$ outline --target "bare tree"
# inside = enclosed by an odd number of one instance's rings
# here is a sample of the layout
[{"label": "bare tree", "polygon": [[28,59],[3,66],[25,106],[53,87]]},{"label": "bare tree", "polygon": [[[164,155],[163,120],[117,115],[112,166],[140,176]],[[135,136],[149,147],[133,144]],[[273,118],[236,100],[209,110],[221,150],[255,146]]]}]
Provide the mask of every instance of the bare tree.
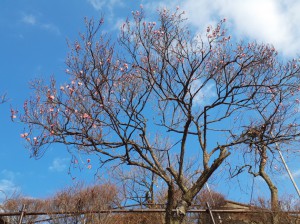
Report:
[{"label": "bare tree", "polygon": [[[4,202],[2,206],[3,211],[8,212],[19,212],[22,210],[22,206],[26,204],[26,210],[30,211],[31,212],[44,212],[44,205],[45,201],[40,199],[36,199],[25,197],[20,195],[16,195],[4,201]],[[33,223],[38,220],[39,220],[39,216],[38,215],[35,215],[31,216],[25,216],[23,220],[24,222],[29,223]],[[17,214],[17,216],[5,217],[7,221],[7,223],[18,223],[18,222],[20,218]]]},{"label": "bare tree", "polygon": [[47,205],[45,206],[47,211],[51,212],[74,212],[74,215],[67,215],[63,214],[59,215],[49,215],[54,221],[55,224],[57,219],[61,223],[105,223],[109,224],[114,223],[113,219],[109,213],[106,214],[96,213],[97,211],[113,209],[114,207],[118,206],[119,202],[118,195],[118,191],[115,185],[111,184],[96,185],[92,186],[86,187],[82,184],[78,184],[68,188],[57,193],[54,197],[49,199]]},{"label": "bare tree", "polygon": [[[251,110],[251,116],[249,116],[247,124],[243,124],[244,130],[242,134],[238,136],[231,135],[240,141],[244,141],[243,146],[238,148],[243,149],[244,157],[244,161],[239,161],[240,163],[233,172],[233,177],[245,170],[255,177],[259,176],[266,182],[271,194],[271,208],[274,212],[279,209],[278,189],[271,177],[270,173],[276,173],[282,162],[278,160],[278,149],[288,154],[295,151],[298,140],[299,132],[299,85],[296,80],[299,78],[298,69],[298,63],[294,60],[285,64],[281,64],[275,61],[273,62],[275,66],[272,70],[268,71],[268,76],[259,78],[268,79],[272,82],[272,86],[261,86],[257,85],[257,89],[260,89],[259,93],[252,97],[253,107]],[[239,119],[243,119],[244,115],[241,115]]]},{"label": "bare tree", "polygon": [[[34,157],[40,157],[49,144],[58,143],[72,146],[80,152],[94,153],[100,156],[101,165],[135,166],[147,170],[164,183],[168,190],[165,223],[184,223],[187,210],[200,190],[231,153],[240,153],[242,147],[249,146],[249,151],[255,145],[261,156],[262,171],[265,159],[264,153],[272,150],[272,146],[276,143],[293,141],[298,134],[298,123],[292,119],[292,115],[285,116],[295,105],[289,104],[283,111],[281,102],[295,100],[299,90],[298,79],[299,69],[297,60],[281,64],[274,48],[268,45],[253,43],[233,43],[222,27],[225,20],[220,21],[215,28],[209,26],[203,36],[188,30],[183,13],[178,9],[173,13],[165,9],[160,11],[156,22],[150,22],[145,19],[143,9],[133,12],[133,20],[127,20],[122,26],[118,42],[114,43],[100,31],[103,20],[98,23],[91,21],[86,22],[87,31],[71,46],[71,51],[66,61],[71,79],[70,84],[58,86],[53,78],[49,85],[37,80],[32,86],[35,90],[35,96],[24,103],[24,112],[20,117],[21,121],[28,126],[24,135]],[[181,192],[178,201],[174,195],[177,189]],[[260,128],[259,133],[255,134],[256,127]],[[176,207],[177,213],[171,212]],[[293,92],[293,97],[287,94]],[[274,93],[276,100],[272,101]]]},{"label": "bare tree", "polygon": [[[3,210],[7,212],[17,212],[21,211],[22,206],[26,204],[26,212],[33,213],[37,213],[36,215],[28,215],[23,218],[26,223],[33,223],[40,222],[47,223],[98,223],[109,224],[118,223],[119,218],[108,213],[104,214],[96,212],[103,210],[109,210],[119,206],[120,200],[119,202],[117,187],[112,184],[106,184],[90,186],[86,186],[82,183],[79,183],[71,187],[68,187],[58,192],[52,197],[43,200],[39,199],[29,198],[20,196],[8,199],[3,205]],[[12,216],[9,221],[18,224],[19,216]],[[44,213],[49,215],[38,215],[39,213]]]}]

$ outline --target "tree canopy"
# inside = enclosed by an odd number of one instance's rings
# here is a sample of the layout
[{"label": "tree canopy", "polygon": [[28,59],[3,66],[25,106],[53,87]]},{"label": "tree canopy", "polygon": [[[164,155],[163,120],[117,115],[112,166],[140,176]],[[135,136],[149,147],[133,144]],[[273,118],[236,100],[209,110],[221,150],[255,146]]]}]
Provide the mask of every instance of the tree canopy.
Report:
[{"label": "tree canopy", "polygon": [[[121,27],[117,42],[102,32],[103,18],[97,22],[86,20],[86,32],[81,34],[79,39],[70,45],[70,52],[66,60],[67,71],[71,79],[69,84],[57,85],[54,77],[49,83],[39,80],[31,84],[36,95],[24,103],[24,111],[19,117],[26,126],[26,130],[22,135],[28,144],[33,156],[40,157],[51,143],[59,143],[73,147],[80,152],[99,154],[102,165],[136,166],[154,175],[168,187],[166,223],[184,223],[186,211],[207,181],[229,156],[237,154],[245,155],[238,172],[247,167],[249,172],[255,176],[262,176],[272,191],[272,182],[265,169],[266,165],[272,162],[272,158],[276,151],[275,144],[279,144],[283,149],[297,140],[299,135],[299,62],[295,60],[283,62],[272,45],[241,42],[234,43],[224,28],[225,19],[220,21],[215,27],[208,26],[204,34],[193,33],[187,24],[184,13],[178,9],[174,12],[164,9],[159,11],[156,21],[149,23],[142,10],[133,12],[133,19],[127,19]],[[174,194],[180,189],[180,198],[175,200]],[[172,208],[177,208],[177,214],[172,213]],[[256,163],[258,168],[254,169]]]}]

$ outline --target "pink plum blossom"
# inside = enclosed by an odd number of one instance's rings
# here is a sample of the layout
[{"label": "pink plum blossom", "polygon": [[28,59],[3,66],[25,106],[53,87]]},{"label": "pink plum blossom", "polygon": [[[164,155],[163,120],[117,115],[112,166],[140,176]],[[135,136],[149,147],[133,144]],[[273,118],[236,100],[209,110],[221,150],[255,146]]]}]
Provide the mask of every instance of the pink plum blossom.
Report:
[{"label": "pink plum blossom", "polygon": [[12,120],[16,118],[17,111],[16,111],[12,109],[11,110],[11,118]]},{"label": "pink plum blossom", "polygon": [[91,118],[90,115],[89,115],[86,113],[84,113],[83,116],[84,119],[88,119]]},{"label": "pink plum blossom", "polygon": [[52,95],[49,95],[48,98],[51,102],[52,101],[56,98]]},{"label": "pink plum blossom", "polygon": [[77,42],[75,45],[75,50],[78,51],[82,48],[81,47]]},{"label": "pink plum blossom", "polygon": [[20,135],[21,138],[26,138],[28,135],[28,133],[23,133],[21,134]]}]

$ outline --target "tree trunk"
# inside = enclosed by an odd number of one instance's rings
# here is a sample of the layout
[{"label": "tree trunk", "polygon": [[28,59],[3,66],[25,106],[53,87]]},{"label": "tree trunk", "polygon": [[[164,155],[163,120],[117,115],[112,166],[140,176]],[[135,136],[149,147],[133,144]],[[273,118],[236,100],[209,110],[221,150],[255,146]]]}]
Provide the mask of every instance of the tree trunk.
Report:
[{"label": "tree trunk", "polygon": [[188,203],[183,200],[180,200],[176,205],[176,212],[172,212],[175,207],[174,191],[174,187],[173,185],[169,185],[168,192],[168,200],[166,208],[165,223],[166,224],[185,224],[186,222],[186,214],[188,207]]},{"label": "tree trunk", "polygon": [[174,193],[174,189],[173,185],[169,184],[168,189],[168,200],[166,210],[165,223],[168,224],[185,224],[186,222],[186,213],[192,201],[196,195],[197,195],[204,185],[215,171],[230,154],[227,150],[226,148],[220,148],[220,154],[218,158],[214,160],[213,164],[209,167],[208,167],[203,171],[201,175],[189,190],[183,194],[181,200],[177,203],[176,208],[176,212],[171,212],[173,211],[171,210],[175,208]]},{"label": "tree trunk", "polygon": [[268,184],[271,194],[271,206],[272,214],[273,224],[279,224],[280,221],[279,220],[278,214],[279,210],[279,205],[278,194],[278,190],[276,186],[274,184],[270,185]]},{"label": "tree trunk", "polygon": [[266,182],[269,188],[271,195],[271,199],[272,221],[273,224],[279,224],[280,222],[278,215],[279,209],[278,188],[277,190],[277,188],[273,183],[269,177],[266,173],[263,173],[263,175],[261,175]]},{"label": "tree trunk", "polygon": [[174,205],[174,186],[171,184],[168,185],[168,190],[166,210],[165,220],[165,224],[173,224],[172,219],[173,221],[173,210],[172,212]]},{"label": "tree trunk", "polygon": [[271,208],[273,211],[277,211],[279,208],[278,192],[277,186],[276,188],[274,185],[270,187],[271,195]]},{"label": "tree trunk", "polygon": [[185,224],[186,222],[186,215],[188,208],[189,207],[187,202],[183,200],[181,200],[177,203],[176,207],[176,211],[174,214],[173,212],[172,221],[171,223],[174,224]]},{"label": "tree trunk", "polygon": [[278,190],[276,186],[274,184],[271,179],[265,171],[265,168],[267,160],[266,150],[265,147],[262,151],[262,158],[260,164],[260,171],[259,173],[260,175],[264,180],[267,184],[269,188],[271,195],[271,209],[273,213],[272,217],[273,221],[273,224],[279,224],[278,215],[279,205],[278,194]]},{"label": "tree trunk", "polygon": [[268,186],[271,194],[271,210],[274,211],[278,211],[279,207],[278,193],[278,189],[277,188],[273,183],[269,177],[264,171],[261,175],[263,179],[264,179]]}]

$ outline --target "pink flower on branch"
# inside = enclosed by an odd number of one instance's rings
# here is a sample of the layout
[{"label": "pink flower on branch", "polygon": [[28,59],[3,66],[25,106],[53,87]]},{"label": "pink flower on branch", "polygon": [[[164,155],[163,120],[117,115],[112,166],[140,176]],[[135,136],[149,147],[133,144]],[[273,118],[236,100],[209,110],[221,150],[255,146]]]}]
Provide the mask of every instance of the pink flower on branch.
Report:
[{"label": "pink flower on branch", "polygon": [[48,99],[49,101],[53,101],[55,99],[54,95],[48,95]]},{"label": "pink flower on branch", "polygon": [[89,114],[85,113],[84,113],[82,117],[82,118],[86,119],[90,119],[91,117]]},{"label": "pink flower on branch", "polygon": [[23,133],[21,134],[20,135],[21,138],[26,138],[28,135],[28,133]]},{"label": "pink flower on branch", "polygon": [[11,110],[11,118],[13,121],[16,117],[17,111],[12,109]]},{"label": "pink flower on branch", "polygon": [[71,96],[72,95],[74,91],[74,89],[73,88],[69,88],[69,92]]},{"label": "pink flower on branch", "polygon": [[76,43],[75,46],[75,50],[78,52],[81,48],[80,44],[78,43]]},{"label": "pink flower on branch", "polygon": [[35,137],[33,139],[35,145],[36,145],[40,142],[38,142],[38,138],[36,137]]}]

